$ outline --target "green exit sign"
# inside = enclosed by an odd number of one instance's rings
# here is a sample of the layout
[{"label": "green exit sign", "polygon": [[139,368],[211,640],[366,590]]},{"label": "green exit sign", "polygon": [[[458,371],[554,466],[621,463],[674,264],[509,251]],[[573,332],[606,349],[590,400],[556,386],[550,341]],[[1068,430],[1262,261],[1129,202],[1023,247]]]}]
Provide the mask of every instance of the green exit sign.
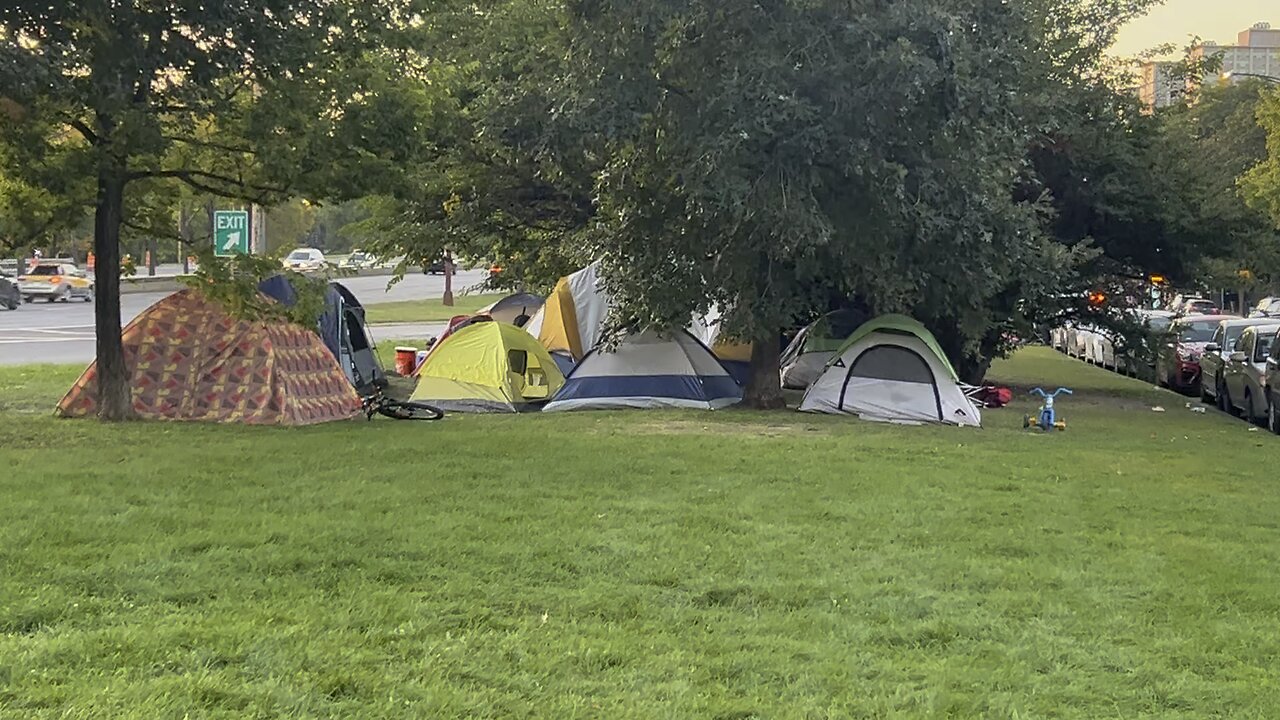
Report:
[{"label": "green exit sign", "polygon": [[250,254],[250,236],[249,215],[248,211],[237,210],[235,211],[215,211],[214,216],[214,234],[215,256],[222,257],[229,257],[241,254]]}]

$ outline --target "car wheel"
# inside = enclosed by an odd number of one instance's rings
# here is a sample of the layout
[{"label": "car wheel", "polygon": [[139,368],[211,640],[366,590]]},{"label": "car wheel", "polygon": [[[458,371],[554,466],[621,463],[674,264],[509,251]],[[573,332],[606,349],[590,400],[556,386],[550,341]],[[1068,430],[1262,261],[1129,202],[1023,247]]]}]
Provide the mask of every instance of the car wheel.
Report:
[{"label": "car wheel", "polygon": [[1239,418],[1244,414],[1241,409],[1236,406],[1230,394],[1229,387],[1226,392],[1226,397],[1227,413],[1234,417]]},{"label": "car wheel", "polygon": [[29,296],[23,296],[23,301],[28,304],[33,303],[34,299],[33,297]]}]

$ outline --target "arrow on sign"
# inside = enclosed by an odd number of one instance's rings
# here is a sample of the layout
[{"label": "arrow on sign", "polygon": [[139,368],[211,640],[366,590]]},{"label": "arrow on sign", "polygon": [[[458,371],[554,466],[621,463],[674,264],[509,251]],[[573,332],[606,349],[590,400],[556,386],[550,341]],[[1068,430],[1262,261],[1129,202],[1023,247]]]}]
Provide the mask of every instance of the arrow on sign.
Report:
[{"label": "arrow on sign", "polygon": [[222,248],[223,252],[231,252],[237,250],[240,244],[240,232],[227,233]]}]

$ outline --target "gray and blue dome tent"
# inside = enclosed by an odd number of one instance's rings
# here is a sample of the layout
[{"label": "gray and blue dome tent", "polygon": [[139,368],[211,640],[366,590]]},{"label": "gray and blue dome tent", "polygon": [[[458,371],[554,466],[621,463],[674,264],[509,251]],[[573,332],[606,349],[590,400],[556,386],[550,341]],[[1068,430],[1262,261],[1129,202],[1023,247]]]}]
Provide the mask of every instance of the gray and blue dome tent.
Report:
[{"label": "gray and blue dome tent", "polygon": [[[347,378],[356,389],[376,384],[384,384],[386,380],[385,372],[377,358],[374,344],[368,330],[363,306],[350,290],[338,282],[330,282],[325,292],[325,308],[318,320],[316,329],[324,345],[338,361]],[[297,300],[296,292],[286,277],[277,275],[259,283],[259,291],[288,306],[295,304]]]}]

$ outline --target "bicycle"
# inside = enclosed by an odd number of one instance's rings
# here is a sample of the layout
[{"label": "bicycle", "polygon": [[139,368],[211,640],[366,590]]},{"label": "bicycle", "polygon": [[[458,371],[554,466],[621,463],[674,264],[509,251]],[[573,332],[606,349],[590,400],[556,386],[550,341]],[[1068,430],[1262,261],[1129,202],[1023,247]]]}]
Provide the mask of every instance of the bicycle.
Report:
[{"label": "bicycle", "polygon": [[380,385],[374,385],[362,394],[362,408],[367,420],[371,421],[376,413],[397,420],[438,420],[443,418],[445,414],[443,410],[428,404],[414,401],[402,401],[387,397]]}]

